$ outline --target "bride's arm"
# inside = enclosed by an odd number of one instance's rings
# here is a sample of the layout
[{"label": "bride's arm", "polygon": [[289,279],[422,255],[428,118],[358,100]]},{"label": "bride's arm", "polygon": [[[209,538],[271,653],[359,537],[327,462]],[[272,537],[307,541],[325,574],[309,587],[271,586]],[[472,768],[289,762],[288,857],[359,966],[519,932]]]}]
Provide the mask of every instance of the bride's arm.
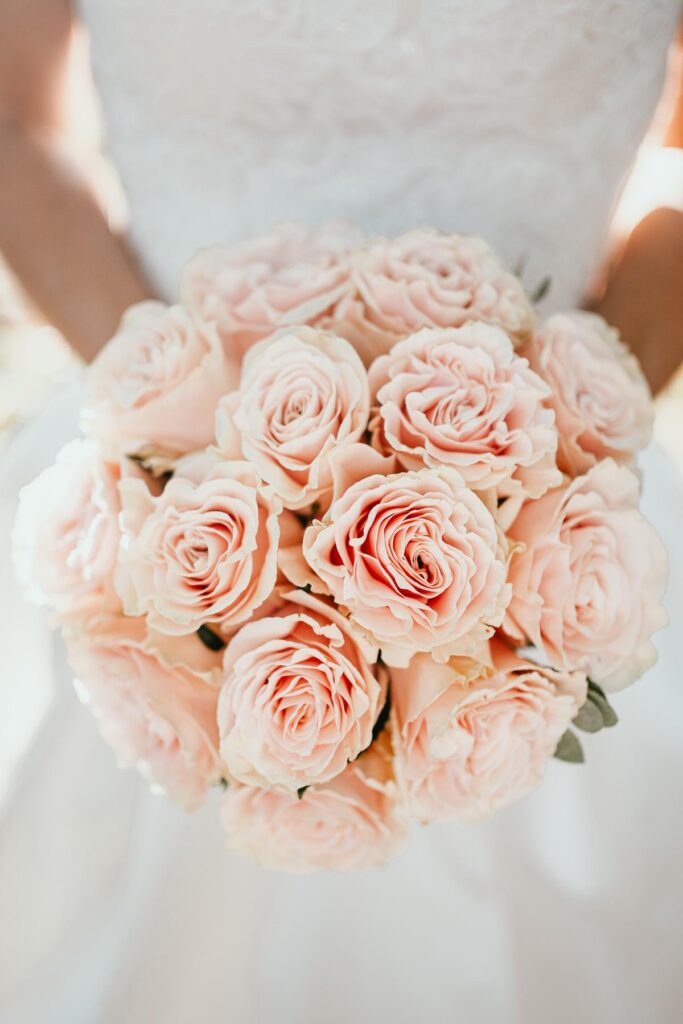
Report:
[{"label": "bride's arm", "polygon": [[672,209],[658,209],[646,217],[633,231],[611,276],[604,296],[596,309],[611,323],[619,329],[623,338],[636,353],[654,392],[661,389],[683,361],[683,212]]},{"label": "bride's arm", "polygon": [[[658,209],[645,218],[632,232],[610,276],[605,293],[597,309],[619,329],[624,339],[637,354],[654,391],[659,391],[683,361],[683,212],[672,209]],[[683,168],[683,77],[678,87],[665,144],[680,150]],[[678,43],[683,49],[683,24]]]},{"label": "bride's arm", "polygon": [[121,240],[112,234],[96,201],[77,168],[68,162],[60,146],[60,104],[65,64],[73,27],[69,0],[0,0],[0,250],[37,306],[87,360],[92,357],[113,332],[121,312],[129,304],[149,296],[149,289]]}]

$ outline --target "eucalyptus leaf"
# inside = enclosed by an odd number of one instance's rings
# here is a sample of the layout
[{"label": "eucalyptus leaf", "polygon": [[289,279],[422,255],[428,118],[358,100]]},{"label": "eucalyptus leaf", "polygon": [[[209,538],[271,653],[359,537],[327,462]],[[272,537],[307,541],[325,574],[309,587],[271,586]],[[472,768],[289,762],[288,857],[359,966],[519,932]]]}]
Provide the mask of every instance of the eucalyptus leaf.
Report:
[{"label": "eucalyptus leaf", "polygon": [[554,753],[555,758],[571,763],[583,763],[585,759],[581,744],[577,736],[568,728],[560,738]]},{"label": "eucalyptus leaf", "polygon": [[605,697],[596,692],[589,692],[589,701],[597,707],[602,717],[602,722],[605,727],[614,727],[618,722],[618,717],[616,713]]},{"label": "eucalyptus leaf", "polygon": [[579,729],[588,733],[595,733],[599,731],[603,728],[604,723],[602,710],[589,697],[580,709],[573,720],[573,724]]},{"label": "eucalyptus leaf", "polygon": [[548,293],[552,284],[552,278],[549,276],[545,276],[531,295],[531,301],[535,304],[540,302]]},{"label": "eucalyptus leaf", "polygon": [[604,691],[599,685],[589,678],[588,681],[588,689],[589,693],[597,693],[603,700],[607,700],[606,695]]},{"label": "eucalyptus leaf", "polygon": [[206,625],[201,625],[197,631],[197,635],[204,645],[210,650],[215,652],[221,650],[226,646],[221,637]]},{"label": "eucalyptus leaf", "polygon": [[520,279],[522,278],[528,261],[528,254],[522,254],[519,258],[513,270],[513,274]]}]

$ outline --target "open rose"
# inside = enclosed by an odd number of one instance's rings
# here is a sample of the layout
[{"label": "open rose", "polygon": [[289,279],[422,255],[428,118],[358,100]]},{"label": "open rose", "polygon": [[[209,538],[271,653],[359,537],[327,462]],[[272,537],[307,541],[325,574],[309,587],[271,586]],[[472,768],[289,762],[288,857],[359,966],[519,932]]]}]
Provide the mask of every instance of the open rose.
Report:
[{"label": "open rose", "polygon": [[514,590],[503,628],[518,643],[530,642],[540,649],[553,665],[581,669],[608,690],[619,690],[638,677],[657,660],[650,636],[667,621],[661,602],[666,580],[666,553],[655,531],[638,510],[639,480],[631,470],[608,459],[599,463],[582,476],[522,507],[510,530],[509,537],[523,545],[512,556],[509,575]]},{"label": "open rose", "polygon": [[524,351],[533,367],[551,386],[551,404],[555,411],[560,439],[558,462],[561,468],[572,475],[584,472],[598,461],[609,456],[620,462],[631,462],[636,451],[647,444],[652,433],[653,412],[650,392],[637,360],[620,341],[617,333],[600,317],[583,311],[554,315],[536,331]]},{"label": "open rose", "polygon": [[[116,613],[121,604],[113,583],[121,536],[118,521],[120,502],[118,490],[121,468],[118,462],[104,460],[94,442],[87,440],[74,440],[65,445],[58,455],[55,464],[45,470],[21,492],[13,539],[17,574],[32,601],[49,606],[61,616],[89,616]],[[146,484],[140,480],[140,487],[146,491]]]},{"label": "open rose", "polygon": [[210,622],[226,633],[247,619],[269,596],[276,582],[280,502],[261,488],[261,480],[249,462],[223,462],[216,454],[202,453],[183,458],[161,495],[155,499],[138,479],[122,483],[124,541],[117,583],[128,615],[146,615],[151,628],[170,634],[189,633]]},{"label": "open rose", "polygon": [[392,673],[393,722],[396,774],[407,810],[422,821],[481,818],[525,795],[539,784],[558,741],[585,700],[588,682],[582,673],[559,672],[519,658],[497,641],[492,646],[492,664],[474,681],[456,665],[437,665],[423,655],[413,660],[409,669]]},{"label": "open rose", "polygon": [[218,719],[221,741],[220,751],[231,777],[248,784],[275,787],[293,792],[308,785],[333,778],[370,743],[384,688],[365,660],[342,615],[332,607],[302,591],[290,591],[280,612],[245,625],[232,639],[225,653],[225,680],[219,700]]},{"label": "open rose", "polygon": [[400,851],[407,837],[406,823],[397,810],[389,756],[382,744],[375,744],[329,783],[309,787],[300,799],[293,794],[235,784],[231,784],[223,800],[222,817],[232,848],[252,857],[264,866],[302,873],[318,870],[363,869],[380,866]]},{"label": "open rose", "polygon": [[69,661],[75,675],[78,693],[98,719],[103,738],[116,752],[122,767],[135,766],[153,783],[189,811],[202,803],[207,787],[220,779],[220,764],[217,754],[216,702],[218,690],[183,665],[167,662],[147,642],[144,624],[138,619],[114,619],[107,629],[92,635],[82,633],[68,638]]},{"label": "open rose", "polygon": [[220,405],[217,417],[217,436],[219,448],[230,453],[240,449],[289,509],[301,508],[328,497],[331,486],[329,456],[334,449],[359,439],[366,427],[369,409],[368,385],[365,370],[351,345],[340,337],[304,326],[284,330],[254,347],[245,358],[239,392],[226,397]]},{"label": "open rose", "polygon": [[101,351],[88,371],[82,418],[83,429],[102,445],[107,452],[138,456],[156,469],[164,470],[180,455],[206,447],[213,441],[215,412],[219,398],[237,384],[237,372],[223,352],[215,324],[201,322],[181,306],[165,307],[162,303],[148,302],[134,306],[126,313],[116,334]]},{"label": "open rose", "polygon": [[[349,321],[363,319],[374,329],[391,333],[396,337],[411,333],[422,327],[458,327],[472,320],[498,325],[514,336],[525,336],[535,323],[533,310],[518,279],[503,269],[493,251],[480,238],[446,234],[430,229],[416,229],[408,232],[391,241],[380,240],[355,256],[353,277],[361,302],[344,313]],[[339,310],[336,315],[341,318],[345,311]]]},{"label": "open rose", "polygon": [[555,463],[557,440],[553,411],[546,405],[551,391],[525,360],[515,355],[509,336],[499,328],[472,322],[462,327],[443,330],[424,329],[395,344],[390,353],[374,361],[369,376],[373,399],[379,408],[380,426],[385,444],[395,451],[402,465],[409,469],[447,465],[458,470],[469,487],[480,490],[495,486],[498,495],[526,494],[535,498],[562,481]]},{"label": "open rose", "polygon": [[313,323],[350,291],[350,253],[359,240],[357,234],[344,224],[330,224],[314,229],[294,224],[283,224],[271,234],[227,248],[214,247],[201,252],[186,266],[182,284],[182,299],[207,319],[216,320],[228,349],[239,356],[252,344],[282,326]]},{"label": "open rose", "polygon": [[491,633],[501,621],[507,598],[505,554],[493,514],[481,498],[472,492],[452,468],[386,474],[388,462],[365,445],[348,447],[335,463],[335,499],[322,521],[313,521],[304,534],[303,554],[309,565],[328,588],[337,604],[347,607],[353,619],[373,637],[388,665],[406,665],[415,651],[429,651],[441,659],[455,653],[467,653],[474,643]]}]

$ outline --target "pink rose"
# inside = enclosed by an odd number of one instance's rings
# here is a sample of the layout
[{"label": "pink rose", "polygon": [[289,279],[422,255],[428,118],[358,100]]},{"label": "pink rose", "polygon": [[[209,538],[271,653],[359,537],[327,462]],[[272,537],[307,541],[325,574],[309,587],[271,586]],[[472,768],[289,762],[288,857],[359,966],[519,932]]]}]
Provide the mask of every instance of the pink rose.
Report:
[{"label": "pink rose", "polygon": [[363,301],[356,292],[352,292],[341,299],[329,313],[317,320],[315,326],[322,330],[326,330],[344,338],[352,345],[365,367],[370,367],[375,357],[387,353],[401,335],[393,331],[381,328],[368,319]]},{"label": "pink rose", "polygon": [[369,393],[365,370],[351,345],[340,337],[304,326],[284,330],[254,346],[245,358],[239,392],[229,396],[221,403],[217,417],[218,447],[227,452],[241,451],[280,497],[287,508],[298,509],[326,499],[331,489],[330,454],[338,447],[360,439],[366,427],[369,413]]},{"label": "pink rose", "polygon": [[453,469],[445,468],[387,474],[391,462],[362,444],[346,449],[336,464],[335,499],[322,521],[313,521],[304,534],[303,554],[310,566],[327,587],[337,603],[348,609],[355,622],[370,634],[387,664],[405,666],[415,651],[428,651],[442,660],[455,653],[466,653],[482,637],[488,636],[501,621],[507,597],[504,541],[493,516],[483,499],[472,492]]},{"label": "pink rose", "polygon": [[[380,240],[355,256],[353,277],[364,311],[364,318],[372,327],[398,336],[411,333],[422,327],[458,327],[472,320],[498,325],[512,335],[525,336],[533,326],[535,318],[533,310],[518,279],[504,270],[493,251],[480,238],[444,234],[432,229],[418,229],[407,232],[392,241]],[[347,317],[354,319],[350,310]]]},{"label": "pink rose", "polygon": [[245,462],[222,462],[217,455],[202,453],[180,459],[174,475],[159,497],[153,497],[141,481],[131,480],[122,483],[124,541],[117,583],[127,615],[145,615],[151,627],[165,634],[192,633],[202,625],[210,622],[226,633],[248,619],[270,595],[276,583],[280,502],[261,488],[261,481],[253,467]]},{"label": "pink rose", "polygon": [[215,324],[198,322],[189,311],[180,306],[167,307],[160,303],[148,302],[132,307],[125,315],[116,334],[102,350],[88,371],[82,418],[83,429],[110,452],[137,456],[162,472],[179,456],[205,447],[213,442],[215,411],[219,398],[236,386],[237,372],[224,355]]},{"label": "pink rose", "polygon": [[457,664],[437,665],[424,655],[414,659],[409,669],[392,672],[392,714],[397,778],[407,810],[422,821],[481,818],[522,797],[538,785],[559,740],[586,698],[587,680],[581,673],[558,672],[519,658],[497,641],[493,646],[493,663],[474,680]]},{"label": "pink rose", "polygon": [[359,240],[357,234],[345,224],[330,224],[314,229],[294,224],[283,224],[271,234],[227,248],[210,248],[199,253],[186,267],[182,284],[183,299],[206,319],[216,320],[228,349],[240,356],[256,341],[280,327],[314,322],[350,291],[350,253]]},{"label": "pink rose", "polygon": [[655,531],[638,510],[639,480],[631,470],[608,459],[537,501],[525,503],[508,533],[512,540],[522,545],[512,556],[509,576],[514,590],[503,628],[516,643],[532,642],[554,666],[581,669],[607,690],[619,690],[633,681],[656,661],[656,653],[649,637],[667,621],[661,603],[666,580],[666,553]]},{"label": "pink rose", "polygon": [[[54,463],[22,490],[13,537],[18,579],[26,586],[28,596],[37,603],[48,605],[61,616],[92,616],[115,613],[120,610],[121,603],[113,583],[121,536],[118,521],[120,506],[118,486],[121,475],[120,463],[104,460],[92,440],[73,440],[63,447]],[[140,487],[146,491],[146,484],[139,480]]]},{"label": "pink rose", "polygon": [[374,745],[329,783],[309,787],[299,800],[294,794],[231,783],[223,800],[222,815],[232,848],[253,858],[267,867],[302,873],[318,870],[365,869],[382,865],[401,850],[407,837],[407,827],[396,806],[390,759],[382,742]]},{"label": "pink rose", "polygon": [[279,613],[245,625],[231,640],[224,657],[225,680],[219,700],[218,719],[221,741],[220,752],[232,778],[251,785],[272,786],[291,791],[333,778],[370,743],[384,689],[363,656],[342,615],[332,607],[302,591],[290,591]]},{"label": "pink rose", "polygon": [[79,693],[98,719],[102,736],[116,751],[122,768],[134,765],[153,783],[188,810],[196,808],[203,800],[208,787],[220,779],[220,764],[217,754],[216,704],[218,690],[183,665],[167,662],[149,645],[142,620],[119,619],[99,634],[68,637],[69,658]]},{"label": "pink rose", "polygon": [[462,327],[443,330],[424,329],[396,344],[389,353],[373,362],[369,376],[373,399],[379,408],[383,439],[406,469],[447,465],[458,470],[467,484],[477,491],[494,486],[501,497],[523,493],[535,498],[562,481],[555,463],[557,440],[553,411],[546,405],[551,391],[525,360],[515,355],[510,338],[499,328],[472,322]]},{"label": "pink rose", "polygon": [[601,317],[584,312],[554,315],[536,331],[524,351],[534,369],[550,384],[552,391],[550,402],[555,411],[560,441],[558,460],[560,467],[572,476],[584,472],[603,458],[611,457],[620,462],[632,462],[634,453],[648,443],[652,432],[653,412],[650,392],[637,360],[620,341],[617,332],[609,327]]}]

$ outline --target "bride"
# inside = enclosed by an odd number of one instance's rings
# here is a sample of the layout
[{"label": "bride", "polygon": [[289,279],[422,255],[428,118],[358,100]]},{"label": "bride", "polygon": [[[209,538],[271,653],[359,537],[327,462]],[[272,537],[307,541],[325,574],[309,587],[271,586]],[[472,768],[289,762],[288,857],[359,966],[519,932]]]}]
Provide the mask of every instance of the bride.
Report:
[{"label": "bride", "polygon": [[[82,0],[76,13],[66,0],[6,0],[0,7],[0,246],[33,300],[87,359],[107,340],[125,306],[150,294],[175,295],[180,267],[201,245],[238,240],[285,219],[314,223],[343,216],[371,232],[393,233],[424,223],[488,238],[531,287],[551,273],[547,310],[579,303],[600,260],[614,200],[653,112],[678,11],[674,0],[208,0]],[[681,630],[661,634],[659,666],[617,701],[621,725],[591,745],[584,768],[553,763],[543,789],[481,826],[436,826],[417,831],[407,852],[381,872],[296,877],[264,871],[225,852],[214,806],[191,817],[149,794],[137,775],[119,770],[74,696],[58,645],[13,589],[3,535],[1,609],[5,649],[20,649],[27,678],[4,676],[3,714],[12,715],[12,693],[51,672],[55,699],[0,811],[1,1024],[94,1024],[359,1021],[604,1022],[673,1022],[680,1008],[683,719]],[[683,214],[660,210],[633,233],[603,299],[603,310],[636,349],[654,387],[661,385],[683,356]],[[111,234],[94,200],[60,155],[60,95],[64,57],[75,18],[85,21],[111,149],[126,190],[133,225],[125,242]],[[7,533],[19,487],[37,473],[76,431],[78,387],[72,387],[15,440],[0,466],[3,530]],[[668,610],[675,620],[683,597],[682,487],[661,453],[652,447],[644,457],[645,512],[664,536],[672,555]]]}]

